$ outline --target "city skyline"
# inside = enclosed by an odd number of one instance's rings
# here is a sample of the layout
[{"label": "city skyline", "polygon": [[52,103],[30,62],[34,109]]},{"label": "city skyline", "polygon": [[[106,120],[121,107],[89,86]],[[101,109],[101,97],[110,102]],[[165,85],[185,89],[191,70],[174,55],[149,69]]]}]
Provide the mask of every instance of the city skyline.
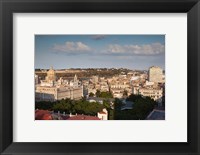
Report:
[{"label": "city skyline", "polygon": [[145,70],[152,66],[160,66],[164,71],[165,67],[165,35],[35,35],[35,68],[46,69],[52,66],[56,69],[79,68],[119,68],[136,69]]}]

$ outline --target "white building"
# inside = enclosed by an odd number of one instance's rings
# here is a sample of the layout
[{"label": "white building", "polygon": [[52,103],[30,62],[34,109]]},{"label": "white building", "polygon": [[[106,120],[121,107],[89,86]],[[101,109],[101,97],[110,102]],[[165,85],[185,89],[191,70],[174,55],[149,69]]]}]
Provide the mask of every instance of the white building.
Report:
[{"label": "white building", "polygon": [[160,67],[154,66],[153,66],[149,68],[149,81],[152,82],[163,82],[163,71]]},{"label": "white building", "polygon": [[104,120],[108,120],[108,112],[105,108],[101,111],[103,112],[98,112],[97,116],[98,116],[99,119]]},{"label": "white building", "polygon": [[99,81],[99,76],[92,76],[92,82],[94,83],[98,83]]},{"label": "white building", "polygon": [[162,88],[155,88],[157,89],[153,88],[140,88],[138,91],[138,93],[142,95],[143,96],[147,96],[151,98],[159,103],[161,103],[162,102],[163,90]]},{"label": "white building", "polygon": [[39,79],[38,75],[35,74],[35,85],[39,84]]}]

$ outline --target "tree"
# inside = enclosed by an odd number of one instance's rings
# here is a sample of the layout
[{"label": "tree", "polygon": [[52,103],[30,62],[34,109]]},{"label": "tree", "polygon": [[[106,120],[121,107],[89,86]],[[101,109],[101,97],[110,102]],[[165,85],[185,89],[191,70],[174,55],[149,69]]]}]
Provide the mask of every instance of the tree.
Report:
[{"label": "tree", "polygon": [[109,120],[114,120],[114,110],[110,109],[108,113],[109,114],[108,117]]},{"label": "tree", "polygon": [[99,96],[99,97],[106,98],[113,98],[112,93],[108,92],[101,92]]},{"label": "tree", "polygon": [[128,101],[132,101],[133,103],[133,109],[127,110],[121,110],[122,102],[118,99],[115,100],[114,114],[114,118],[118,120],[139,120],[137,119],[145,120],[148,115],[154,108],[156,104],[156,102],[152,99],[149,97],[143,97],[140,95],[135,95],[131,94],[127,99]]},{"label": "tree", "polygon": [[103,105],[106,109],[110,109],[110,105],[109,101],[103,100]]},{"label": "tree", "polygon": [[100,97],[101,92],[99,91],[101,90],[97,90],[96,93],[96,97]]},{"label": "tree", "polygon": [[130,101],[135,102],[137,100],[142,98],[142,96],[141,95],[137,95],[131,94],[132,95],[128,96],[127,101]]},{"label": "tree", "polygon": [[117,97],[114,102],[114,107],[115,111],[120,111],[121,109],[122,103]]},{"label": "tree", "polygon": [[35,106],[36,109],[45,110],[52,110],[52,108],[55,103],[54,102],[46,101],[39,101],[41,102],[37,102],[36,101]]},{"label": "tree", "polygon": [[89,97],[94,97],[94,93],[90,92],[89,95]]}]

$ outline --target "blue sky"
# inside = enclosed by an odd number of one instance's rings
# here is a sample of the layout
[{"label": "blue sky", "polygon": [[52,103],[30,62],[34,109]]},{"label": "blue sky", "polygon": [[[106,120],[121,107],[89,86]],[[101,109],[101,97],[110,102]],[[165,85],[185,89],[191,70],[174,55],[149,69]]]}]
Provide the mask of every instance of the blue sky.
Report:
[{"label": "blue sky", "polygon": [[56,69],[79,68],[117,68],[142,69],[147,69],[151,66],[155,65],[165,69],[165,35],[35,35],[35,68],[48,69],[51,65]]}]

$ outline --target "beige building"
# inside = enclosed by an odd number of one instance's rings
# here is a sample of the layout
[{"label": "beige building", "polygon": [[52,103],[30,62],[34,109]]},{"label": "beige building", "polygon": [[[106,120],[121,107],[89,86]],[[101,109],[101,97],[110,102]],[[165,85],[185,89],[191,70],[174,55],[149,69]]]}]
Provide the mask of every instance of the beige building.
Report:
[{"label": "beige building", "polygon": [[99,77],[97,76],[92,76],[92,82],[94,83],[98,83],[99,81]]},{"label": "beige building", "polygon": [[124,90],[120,89],[112,89],[111,91],[114,98],[122,98],[123,96],[123,94]]},{"label": "beige building", "polygon": [[149,81],[152,82],[163,82],[163,71],[160,67],[154,66],[153,66],[149,68]]},{"label": "beige building", "polygon": [[45,79],[47,82],[54,81],[56,81],[56,74],[54,69],[53,68],[52,66],[49,71],[48,70],[47,75]]},{"label": "beige building", "polygon": [[73,81],[70,81],[70,83],[66,82],[63,81],[62,78],[58,80],[56,80],[56,74],[55,70],[51,67],[51,68],[47,73],[45,80],[41,80],[41,84],[35,86],[35,100],[38,101],[54,101],[68,98],[73,99],[75,100],[80,99],[83,97],[83,86],[81,86],[78,84],[78,80],[76,74]]},{"label": "beige building", "polygon": [[151,98],[160,103],[162,102],[163,90],[162,88],[156,88],[158,89],[152,88],[142,88],[138,89],[138,94],[141,94],[143,96],[147,96]]},{"label": "beige building", "polygon": [[78,88],[62,87],[57,88],[56,86],[51,87],[45,86],[37,86],[35,94],[35,97],[36,101],[54,101],[68,98],[76,100],[79,99],[81,99],[83,95],[83,91],[82,87]]}]

